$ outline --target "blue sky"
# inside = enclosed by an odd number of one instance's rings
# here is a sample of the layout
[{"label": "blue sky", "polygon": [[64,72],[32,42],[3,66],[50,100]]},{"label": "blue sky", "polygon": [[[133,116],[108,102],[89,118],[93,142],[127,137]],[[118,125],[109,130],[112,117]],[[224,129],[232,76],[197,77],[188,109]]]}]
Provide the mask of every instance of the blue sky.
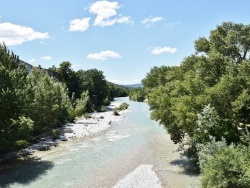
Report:
[{"label": "blue sky", "polygon": [[194,53],[194,41],[203,36],[208,37],[210,31],[225,21],[231,21],[237,23],[250,24],[250,0],[116,0],[112,1],[76,0],[0,0],[0,42],[4,42],[9,48],[23,60],[35,66],[40,65],[45,68],[49,68],[54,64],[57,68],[61,62],[66,61],[71,62],[73,70],[77,70],[81,69],[85,70],[95,68],[104,72],[106,79],[115,83],[122,84],[129,84],[138,83],[143,79],[153,66],[160,66],[164,65],[171,66],[180,64],[184,58]]}]

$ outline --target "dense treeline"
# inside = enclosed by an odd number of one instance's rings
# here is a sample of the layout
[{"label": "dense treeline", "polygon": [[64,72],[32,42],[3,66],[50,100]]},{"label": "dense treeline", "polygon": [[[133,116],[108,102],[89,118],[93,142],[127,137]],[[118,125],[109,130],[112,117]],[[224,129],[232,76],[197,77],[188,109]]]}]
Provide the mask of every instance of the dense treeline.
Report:
[{"label": "dense treeline", "polygon": [[205,187],[249,187],[250,183],[250,149],[249,151],[250,139],[249,128],[250,122],[250,25],[237,24],[230,22],[226,22],[211,31],[209,38],[202,37],[195,41],[195,47],[196,53],[189,56],[184,59],[180,66],[171,66],[153,67],[142,82],[148,99],[148,103],[152,112],[151,117],[158,121],[166,127],[174,143],[179,143],[185,150],[185,154],[193,161],[197,160],[202,174],[202,185]]},{"label": "dense treeline", "polygon": [[33,69],[29,74],[25,67],[20,65],[18,57],[14,54],[10,52],[6,46],[0,44],[0,153],[12,150],[18,150],[26,146],[30,141],[35,139],[44,133],[56,136],[56,129],[67,122],[71,121],[87,112],[98,111],[105,111],[104,105],[108,105],[114,97],[124,96],[128,96],[128,91],[120,86],[114,85],[106,81],[102,71],[96,69],[74,71],[69,62],[61,62],[59,69],[54,66],[50,69],[57,72],[58,78],[52,78],[42,68]]},{"label": "dense treeline", "polygon": [[145,96],[146,98],[146,93],[143,87],[141,88],[131,89],[129,92],[129,99],[135,101],[142,102],[146,99]]}]

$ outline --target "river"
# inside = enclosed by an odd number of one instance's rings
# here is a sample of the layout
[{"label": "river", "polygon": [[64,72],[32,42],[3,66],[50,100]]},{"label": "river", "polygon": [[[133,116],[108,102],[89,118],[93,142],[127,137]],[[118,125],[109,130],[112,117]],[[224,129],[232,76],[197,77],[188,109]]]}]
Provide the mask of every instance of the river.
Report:
[{"label": "river", "polygon": [[90,137],[86,139],[70,141],[63,143],[59,146],[48,151],[41,152],[37,152],[34,156],[27,159],[21,159],[9,162],[4,165],[0,166],[0,187],[14,187],[40,188],[44,187],[48,188],[65,187],[77,187],[96,188],[113,187],[120,180],[139,166],[144,164],[153,165],[153,169],[161,181],[161,187],[172,187],[176,188],[181,187],[200,187],[199,176],[191,173],[185,169],[187,161],[181,157],[177,150],[178,146],[172,143],[166,130],[156,122],[151,120],[148,104],[129,101],[128,98],[116,98],[129,104],[129,108],[128,112],[124,113],[122,120],[113,125],[109,130],[99,135]]}]

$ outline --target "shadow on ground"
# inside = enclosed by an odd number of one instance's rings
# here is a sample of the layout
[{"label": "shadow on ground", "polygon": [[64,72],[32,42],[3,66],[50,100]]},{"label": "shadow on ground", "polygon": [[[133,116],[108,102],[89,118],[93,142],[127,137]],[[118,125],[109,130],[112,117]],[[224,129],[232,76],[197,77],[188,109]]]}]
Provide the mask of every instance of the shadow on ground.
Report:
[{"label": "shadow on ground", "polygon": [[44,174],[49,170],[54,167],[53,163],[49,161],[43,161],[38,158],[32,157],[28,157],[30,158],[20,159],[14,160],[3,163],[5,164],[0,164],[0,186],[1,188],[5,188],[10,187],[11,184],[22,184],[23,187],[31,182],[35,180],[40,176]]},{"label": "shadow on ground", "polygon": [[195,176],[200,174],[198,173],[200,173],[198,168],[197,165],[196,165],[184,158],[182,159],[177,159],[170,162],[171,165],[179,166],[184,170],[180,173],[183,173],[189,175],[193,175]]}]

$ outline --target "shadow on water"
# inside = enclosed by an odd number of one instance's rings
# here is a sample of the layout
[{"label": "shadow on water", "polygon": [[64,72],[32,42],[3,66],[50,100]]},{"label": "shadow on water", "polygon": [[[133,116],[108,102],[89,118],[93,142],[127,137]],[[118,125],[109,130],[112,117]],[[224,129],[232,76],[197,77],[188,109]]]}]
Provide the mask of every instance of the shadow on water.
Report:
[{"label": "shadow on water", "polygon": [[198,167],[193,163],[184,158],[180,159],[177,159],[170,162],[171,165],[178,166],[182,168],[184,170],[181,173],[188,175],[189,175],[193,176],[191,175],[198,176],[200,173]]},{"label": "shadow on water", "polygon": [[16,183],[25,185],[35,180],[40,176],[44,174],[49,170],[54,167],[54,166],[53,162],[40,160],[40,158],[32,157],[28,157],[30,158],[18,159],[6,162],[2,164],[0,164],[0,186],[1,188],[5,188],[10,187],[11,184],[15,184]]}]

